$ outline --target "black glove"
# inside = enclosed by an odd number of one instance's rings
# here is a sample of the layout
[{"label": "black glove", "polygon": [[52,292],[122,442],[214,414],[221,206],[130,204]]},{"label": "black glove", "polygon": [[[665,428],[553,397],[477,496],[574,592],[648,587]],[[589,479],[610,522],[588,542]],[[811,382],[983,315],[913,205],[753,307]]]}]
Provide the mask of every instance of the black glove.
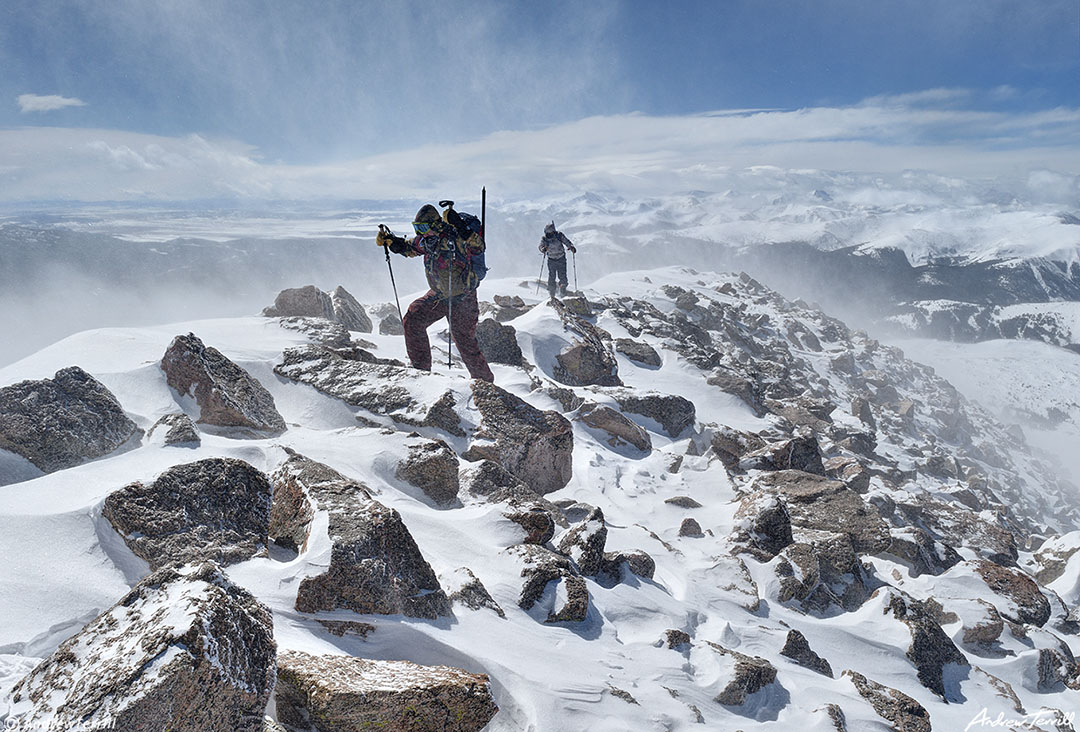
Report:
[{"label": "black glove", "polygon": [[407,248],[407,243],[405,239],[400,237],[394,236],[388,244],[388,249],[395,254],[403,254]]},{"label": "black glove", "polygon": [[449,207],[444,214],[446,223],[450,225],[461,238],[468,238],[471,232],[459,214],[453,209]]}]

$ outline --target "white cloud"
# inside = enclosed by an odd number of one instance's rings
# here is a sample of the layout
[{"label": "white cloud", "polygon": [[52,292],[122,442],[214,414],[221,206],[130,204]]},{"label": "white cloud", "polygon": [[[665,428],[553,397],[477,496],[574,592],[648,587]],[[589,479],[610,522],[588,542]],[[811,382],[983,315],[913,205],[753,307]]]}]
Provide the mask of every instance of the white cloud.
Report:
[{"label": "white cloud", "polygon": [[533,196],[589,190],[644,197],[694,189],[721,190],[732,184],[732,172],[765,165],[785,169],[889,173],[918,169],[948,176],[1012,181],[1020,191],[1063,190],[1060,186],[1030,187],[1027,178],[1034,169],[1058,171],[1071,180],[1080,172],[1080,109],[1061,108],[1025,114],[923,106],[921,102],[957,96],[933,90],[916,96],[920,104],[910,107],[883,100],[877,104],[785,110],[721,111],[700,115],[656,117],[639,114],[593,117],[541,129],[499,132],[465,144],[432,144],[414,149],[309,166],[263,162],[250,145],[196,136],[173,138],[115,131],[42,128],[0,130],[1,194],[6,201],[245,198],[260,199],[418,198],[487,186],[505,196]]},{"label": "white cloud", "polygon": [[73,106],[86,106],[86,102],[79,99],[53,95],[22,94],[17,97],[17,102],[22,113],[47,112]]}]

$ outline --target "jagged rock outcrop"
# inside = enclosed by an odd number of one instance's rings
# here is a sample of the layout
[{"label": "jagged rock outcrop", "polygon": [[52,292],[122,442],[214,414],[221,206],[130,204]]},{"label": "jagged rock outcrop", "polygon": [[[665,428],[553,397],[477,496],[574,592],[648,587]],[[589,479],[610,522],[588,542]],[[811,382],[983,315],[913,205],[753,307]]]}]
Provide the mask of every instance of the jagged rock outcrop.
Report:
[{"label": "jagged rock outcrop", "polygon": [[556,527],[556,523],[550,511],[539,505],[532,505],[524,508],[503,513],[504,517],[519,525],[525,532],[523,543],[544,545],[553,539]]},{"label": "jagged rock outcrop", "polygon": [[988,588],[999,599],[987,598],[993,602],[1003,617],[1018,623],[1028,623],[1042,628],[1050,618],[1051,614],[1050,603],[1040,589],[1037,583],[1022,571],[998,565],[986,560],[977,560],[973,567],[976,573],[986,584]]},{"label": "jagged rock outcrop", "polygon": [[624,444],[628,444],[642,451],[651,451],[652,446],[651,439],[645,430],[620,412],[605,405],[590,402],[581,406],[575,419],[594,429],[602,431],[608,435],[607,442],[613,447],[618,447]]},{"label": "jagged rock outcrop", "polygon": [[397,466],[396,477],[421,490],[436,506],[445,508],[460,505],[457,496],[460,488],[459,477],[459,460],[453,450],[443,441],[422,439],[408,444],[408,456]]},{"label": "jagged rock outcrop", "polygon": [[469,460],[486,459],[494,460],[539,493],[544,494],[563,488],[572,476],[573,433],[571,424],[565,417],[554,412],[538,410],[512,394],[488,382],[473,380],[471,384],[474,405],[481,415],[480,425],[473,435],[473,442],[463,457]]},{"label": "jagged rock outcrop", "polygon": [[23,381],[0,389],[0,448],[21,456],[45,473],[69,468],[112,453],[142,432],[125,414],[117,399],[105,386],[79,367],[74,366],[56,371],[53,379]]},{"label": "jagged rock outcrop", "polygon": [[497,319],[485,318],[477,323],[476,334],[478,343],[488,363],[499,363],[519,367],[523,365],[523,356],[516,337],[516,331],[513,326],[501,324]]},{"label": "jagged rock outcrop", "polygon": [[752,657],[724,647],[712,642],[707,642],[710,647],[727,658],[731,665],[727,672],[726,684],[715,697],[716,702],[729,706],[742,706],[750,695],[762,690],[776,680],[777,669],[765,659],[760,657]]},{"label": "jagged rock outcrop", "polygon": [[905,524],[925,529],[930,535],[951,546],[965,546],[976,550],[979,555],[996,564],[1005,565],[1015,565],[1018,557],[1018,549],[1014,535],[1004,527],[986,520],[969,508],[921,496],[917,502],[901,502],[896,504],[897,510],[903,515]]},{"label": "jagged rock outcrop", "polygon": [[307,285],[299,288],[289,288],[281,291],[275,299],[274,305],[264,309],[262,315],[270,317],[316,317],[334,320],[334,306],[330,296],[314,285]]},{"label": "jagged rock outcrop", "polygon": [[825,475],[819,443],[814,434],[803,434],[781,441],[768,443],[759,449],[744,455],[739,462],[739,470],[764,470],[771,471],[796,470],[819,475]]},{"label": "jagged rock outcrop", "polygon": [[620,338],[615,340],[615,348],[616,352],[621,353],[634,362],[644,366],[657,368],[662,365],[662,360],[660,355],[653,347],[646,343],[630,339]]},{"label": "jagged rock outcrop", "polygon": [[477,732],[486,726],[499,710],[492,697],[487,674],[470,674],[462,669],[445,666],[423,666],[406,661],[371,660],[341,655],[312,655],[297,651],[286,651],[278,658],[278,681],[275,695],[277,716],[286,725],[299,729],[309,729],[312,722],[322,731],[376,729],[425,730],[453,732]]},{"label": "jagged rock outcrop", "polygon": [[387,363],[375,363],[355,359],[350,354],[336,351],[317,344],[286,349],[281,363],[275,366],[274,371],[280,376],[307,384],[326,394],[367,410],[377,415],[388,416],[401,423],[418,426],[432,426],[460,436],[465,435],[459,415],[454,411],[455,399],[450,391],[434,402],[424,392],[427,379],[440,378],[431,374]]},{"label": "jagged rock outcrop", "polygon": [[214,564],[160,569],[142,580],[119,602],[66,641],[14,687],[8,699],[10,719],[18,719],[19,729],[115,729],[130,732],[155,732],[164,728],[200,732],[262,732],[263,714],[275,682],[275,651],[271,613],[249,593],[231,582]]},{"label": "jagged rock outcrop", "polygon": [[811,529],[799,529],[794,532],[794,542],[782,550],[774,569],[779,580],[779,600],[784,603],[797,601],[805,611],[827,615],[838,610],[852,611],[860,606],[870,596],[872,580],[862,565],[848,535]]},{"label": "jagged rock outcrop", "polygon": [[298,590],[295,608],[303,613],[343,608],[366,614],[402,615],[432,619],[451,614],[450,604],[435,575],[398,513],[374,500],[362,484],[337,478],[324,466],[294,453],[273,475],[297,481],[314,503],[316,510],[329,512],[328,535],[333,545],[330,564],[325,573],[303,579]]},{"label": "jagged rock outcrop", "polygon": [[164,445],[169,446],[175,445],[195,447],[201,443],[201,437],[195,424],[187,414],[180,413],[166,415],[160,418],[148,432],[148,437],[153,439],[159,437]]},{"label": "jagged rock outcrop", "polygon": [[492,312],[496,321],[503,323],[515,319],[529,311],[531,309],[520,296],[493,295],[493,299],[494,307],[492,308],[485,303],[481,303],[481,313]]},{"label": "jagged rock outcrop", "polygon": [[736,511],[735,518],[737,525],[734,538],[736,545],[745,546],[764,560],[770,559],[794,541],[790,515],[783,501],[777,496],[769,492],[762,491],[749,494],[744,497]]},{"label": "jagged rock outcrop", "polygon": [[915,667],[920,683],[946,701],[963,700],[957,690],[945,688],[944,667],[951,665],[966,668],[970,665],[963,653],[957,648],[941,628],[925,605],[894,590],[889,590],[885,597],[884,612],[906,624],[911,634],[911,642],[905,654]]},{"label": "jagged rock outcrop", "polygon": [[478,577],[467,567],[460,567],[449,575],[445,575],[440,578],[441,582],[446,589],[449,599],[455,604],[461,605],[472,610],[489,609],[496,613],[500,618],[505,618],[505,613],[501,607],[492,597]]},{"label": "jagged rock outcrop", "polygon": [[874,554],[885,550],[891,544],[887,526],[874,506],[864,501],[861,496],[839,482],[797,470],[785,470],[760,475],[752,484],[753,488],[780,497],[789,516],[792,526],[813,530],[840,532],[848,538],[855,552]]},{"label": "jagged rock outcrop", "polygon": [[161,362],[168,385],[182,396],[192,396],[199,408],[198,423],[224,427],[246,428],[262,432],[278,433],[284,431],[286,424],[276,408],[273,397],[259,382],[213,347],[205,346],[199,338],[190,334],[174,337]]},{"label": "jagged rock outcrop", "polygon": [[661,394],[653,392],[633,392],[620,390],[610,393],[622,411],[644,416],[657,422],[666,434],[673,438],[679,437],[686,429],[693,426],[696,421],[696,411],[692,402],[682,396]]},{"label": "jagged rock outcrop", "polygon": [[582,575],[595,577],[601,570],[604,560],[604,550],[608,532],[601,509],[595,508],[584,520],[574,525],[561,536],[557,543],[557,550],[574,561]]},{"label": "jagged rock outcrop", "polygon": [[892,729],[896,732],[932,732],[930,716],[926,709],[913,698],[895,689],[885,686],[851,670],[845,670],[841,676],[848,677],[859,693],[872,707],[879,716],[892,724]]},{"label": "jagged rock outcrop", "polygon": [[639,550],[631,551],[617,551],[604,553],[598,577],[602,578],[613,584],[622,581],[623,577],[623,566],[632,574],[645,579],[652,579],[654,575],[656,566],[655,561],[647,552]]},{"label": "jagged rock outcrop", "polygon": [[[589,596],[586,583],[568,559],[539,545],[521,544],[504,550],[522,564],[521,575],[524,580],[518,603],[522,609],[529,610],[543,600],[542,610],[547,610],[545,622],[580,622],[586,619],[589,606]],[[552,582],[563,583],[565,600],[560,602],[559,593],[550,591],[547,586]]]},{"label": "jagged rock outcrop", "polygon": [[267,548],[272,489],[265,475],[244,461],[230,458],[211,458],[170,468],[148,485],[136,482],[110,494],[104,501],[102,515],[123,538],[128,547],[154,569],[173,563],[212,560],[224,565],[246,560]]},{"label": "jagged rock outcrop", "polygon": [[793,629],[788,632],[785,644],[781,650],[780,654],[793,660],[800,665],[832,678],[833,674],[830,663],[811,649],[805,637],[800,631]]},{"label": "jagged rock outcrop", "polygon": [[740,431],[724,425],[710,427],[710,446],[714,454],[722,463],[729,473],[736,473],[743,472],[739,466],[743,457],[764,447],[766,443],[762,437],[756,434]]},{"label": "jagged rock outcrop", "polygon": [[570,386],[623,386],[618,374],[618,365],[605,340],[606,333],[580,315],[572,311],[564,301],[552,300],[548,304],[555,309],[571,336],[571,343],[555,356],[555,363],[551,365],[553,378],[560,383]]},{"label": "jagged rock outcrop", "polygon": [[349,292],[339,285],[331,292],[330,297],[333,313],[333,319],[350,331],[369,333],[373,330],[372,322],[363,307]]},{"label": "jagged rock outcrop", "polygon": [[281,546],[298,551],[306,549],[315,512],[314,495],[322,496],[325,503],[336,504],[336,499],[346,501],[354,495],[363,500],[371,499],[371,495],[367,488],[358,482],[350,480],[336,470],[286,448],[288,459],[270,474],[272,489],[272,503],[268,533],[272,541]]}]

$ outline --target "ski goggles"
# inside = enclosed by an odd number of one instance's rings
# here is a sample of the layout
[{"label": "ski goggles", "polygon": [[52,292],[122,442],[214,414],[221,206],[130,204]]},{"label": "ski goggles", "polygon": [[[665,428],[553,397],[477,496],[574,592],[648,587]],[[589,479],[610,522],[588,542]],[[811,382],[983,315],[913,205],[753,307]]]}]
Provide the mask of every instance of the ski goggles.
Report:
[{"label": "ski goggles", "polygon": [[413,222],[412,225],[416,234],[423,236],[430,232],[432,228],[433,224],[429,222]]}]

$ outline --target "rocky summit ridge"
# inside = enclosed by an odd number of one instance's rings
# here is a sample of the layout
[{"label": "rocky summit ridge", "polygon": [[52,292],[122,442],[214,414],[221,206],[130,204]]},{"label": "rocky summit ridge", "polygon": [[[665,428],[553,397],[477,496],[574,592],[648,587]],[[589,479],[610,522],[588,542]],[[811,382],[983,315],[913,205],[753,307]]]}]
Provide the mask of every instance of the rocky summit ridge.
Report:
[{"label": "rocky summit ridge", "polygon": [[[45,473],[2,487],[1,580],[41,606],[0,627],[0,720],[11,729],[59,729],[70,723],[201,730],[519,729],[962,729],[984,709],[990,717],[1040,714],[1046,729],[1066,729],[1080,674],[1080,519],[1077,489],[1015,429],[997,421],[929,368],[804,302],[787,300],[748,276],[670,268],[609,276],[563,301],[539,301],[511,280],[484,283],[480,340],[494,365],[496,384],[468,380],[460,368],[427,373],[407,368],[393,322],[397,309],[309,286],[285,291],[262,317],[193,323],[190,331],[104,332],[0,372],[0,420],[6,439]],[[65,431],[98,434],[108,418],[110,441],[92,451],[59,451],[46,419],[31,418],[58,388],[45,381],[63,358],[92,360],[123,339],[139,341],[103,368],[56,373],[85,385],[63,403]],[[29,583],[29,566],[86,568],[56,602],[48,578]],[[130,588],[104,601],[102,586]]]}]

